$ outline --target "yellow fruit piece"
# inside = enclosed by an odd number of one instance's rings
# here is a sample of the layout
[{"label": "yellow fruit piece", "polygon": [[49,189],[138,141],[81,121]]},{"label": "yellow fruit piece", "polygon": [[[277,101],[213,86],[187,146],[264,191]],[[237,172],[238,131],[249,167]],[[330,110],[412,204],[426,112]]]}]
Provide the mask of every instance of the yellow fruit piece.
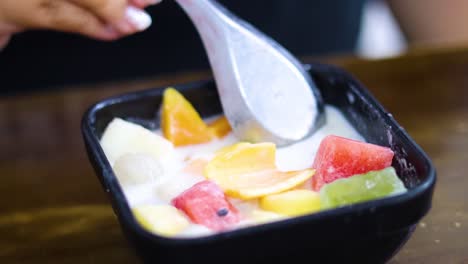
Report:
[{"label": "yellow fruit piece", "polygon": [[181,211],[174,207],[169,205],[144,205],[132,208],[133,213],[138,222],[146,229],[151,232],[159,235],[172,236],[177,234],[189,226],[190,222]]},{"label": "yellow fruit piece", "polygon": [[255,210],[253,210],[250,215],[250,219],[254,221],[256,223],[266,223],[281,220],[287,218],[283,215],[282,215],[272,212],[259,209]]},{"label": "yellow fruit piece", "polygon": [[255,144],[244,142],[239,142],[222,148],[215,153],[215,157],[208,163],[205,169],[205,173],[208,178],[210,178],[220,173],[234,175],[266,170],[276,170],[275,160],[276,148],[274,143],[259,143]]},{"label": "yellow fruit piece", "polygon": [[245,199],[251,199],[271,194],[282,192],[295,187],[303,183],[313,175],[315,170],[311,169],[305,170],[284,172],[277,170],[275,160],[276,148],[273,143],[260,143],[254,144],[242,142],[224,148],[218,151],[215,156],[205,167],[205,177],[214,181],[229,195],[236,198]]},{"label": "yellow fruit piece", "polygon": [[243,199],[251,199],[282,192],[290,189],[304,182],[314,174],[314,170],[310,170],[286,172],[281,172],[272,170],[270,171],[261,171],[261,172],[239,175],[238,179],[231,181],[227,180],[226,185],[231,186],[225,190],[227,194],[236,197]]},{"label": "yellow fruit piece", "polygon": [[213,133],[216,137],[221,138],[225,136],[231,132],[231,127],[226,117],[224,116],[222,116],[214,121],[208,125],[209,128]]},{"label": "yellow fruit piece", "polygon": [[307,190],[291,190],[285,192],[261,197],[259,202],[260,206],[263,210],[271,211],[282,215],[291,216],[296,216],[303,215],[315,212],[320,210],[320,196],[318,192]]},{"label": "yellow fruit piece", "polygon": [[215,138],[213,131],[207,126],[199,114],[192,105],[183,95],[173,88],[167,88],[164,92],[163,96],[161,125],[164,136],[176,146],[180,146],[204,143],[210,141]]}]

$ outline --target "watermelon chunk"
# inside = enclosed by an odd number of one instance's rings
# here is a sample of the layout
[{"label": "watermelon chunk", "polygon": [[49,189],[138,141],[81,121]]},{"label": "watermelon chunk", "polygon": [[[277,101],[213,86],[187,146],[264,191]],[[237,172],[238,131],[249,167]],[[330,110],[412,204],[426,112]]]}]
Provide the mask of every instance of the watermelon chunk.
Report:
[{"label": "watermelon chunk", "polygon": [[214,182],[206,180],[195,184],[190,188],[186,190],[176,197],[171,201],[172,205],[181,210],[195,223],[199,224],[216,231],[221,231],[231,228],[241,220],[239,212],[229,201],[220,187]]},{"label": "watermelon chunk", "polygon": [[395,153],[389,148],[365,142],[358,141],[333,135],[329,135],[322,140],[318,150],[312,167],[317,170],[312,179],[312,190],[319,191],[324,184],[330,183],[338,179],[349,177],[353,175],[367,173],[367,172],[381,170],[390,166]]}]

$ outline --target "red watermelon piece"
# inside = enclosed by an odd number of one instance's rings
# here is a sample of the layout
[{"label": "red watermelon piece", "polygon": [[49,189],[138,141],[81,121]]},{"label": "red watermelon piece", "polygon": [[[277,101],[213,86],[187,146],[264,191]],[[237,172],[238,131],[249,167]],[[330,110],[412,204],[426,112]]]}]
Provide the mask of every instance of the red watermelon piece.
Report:
[{"label": "red watermelon piece", "polygon": [[241,220],[239,212],[229,201],[220,187],[215,183],[211,181],[203,181],[194,185],[190,188],[186,190],[172,200],[172,205],[181,210],[195,223],[202,225],[214,230],[219,231],[231,228],[233,226]]},{"label": "red watermelon piece", "polygon": [[323,185],[334,181],[341,178],[346,178],[355,175],[377,170],[381,170],[390,166],[395,153],[389,148],[365,142],[358,141],[333,135],[329,135],[322,140],[318,150],[312,167],[317,171],[312,178],[312,189],[318,192]]}]

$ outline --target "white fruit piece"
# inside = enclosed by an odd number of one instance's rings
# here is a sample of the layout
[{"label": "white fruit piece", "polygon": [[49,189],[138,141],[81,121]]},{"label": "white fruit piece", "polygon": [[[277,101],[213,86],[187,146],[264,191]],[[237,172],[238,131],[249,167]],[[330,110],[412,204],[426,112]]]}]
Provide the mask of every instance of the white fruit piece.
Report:
[{"label": "white fruit piece", "polygon": [[164,174],[164,170],[163,166],[160,161],[147,154],[141,153],[128,153],[121,156],[116,160],[113,168],[115,174],[122,185],[131,186],[147,183],[156,183],[162,178]]},{"label": "white fruit piece", "polygon": [[120,118],[114,118],[107,126],[102,136],[100,143],[104,151],[106,156],[113,167],[116,160],[123,155],[129,153],[143,153],[151,155],[157,160],[164,159],[166,160],[174,155],[174,147],[171,142],[138,124],[126,121]]},{"label": "white fruit piece", "polygon": [[140,205],[132,208],[133,213],[137,221],[147,230],[151,232],[159,235],[172,236],[178,234],[189,226],[190,222],[184,214],[176,208],[172,206],[168,205]]}]

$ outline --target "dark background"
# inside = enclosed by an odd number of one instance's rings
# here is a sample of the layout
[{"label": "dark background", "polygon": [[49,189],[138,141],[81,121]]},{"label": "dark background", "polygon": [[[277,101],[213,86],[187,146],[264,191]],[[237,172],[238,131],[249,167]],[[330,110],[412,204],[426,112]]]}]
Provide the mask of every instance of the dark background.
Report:
[{"label": "dark background", "polygon": [[[7,47],[0,54],[0,94],[15,94],[27,91],[50,89],[59,89],[63,86],[93,82],[135,79],[178,71],[209,69],[208,60],[197,32],[185,13],[172,0],[165,0],[162,4],[150,7],[146,10],[153,16],[153,25],[144,32],[113,42],[102,42],[71,34],[42,31],[31,31],[16,35]],[[354,52],[359,31],[362,9],[365,0],[326,0],[320,1],[312,0],[220,0],[229,9],[275,39],[287,49],[297,56],[321,55],[333,53],[347,53]]]}]

